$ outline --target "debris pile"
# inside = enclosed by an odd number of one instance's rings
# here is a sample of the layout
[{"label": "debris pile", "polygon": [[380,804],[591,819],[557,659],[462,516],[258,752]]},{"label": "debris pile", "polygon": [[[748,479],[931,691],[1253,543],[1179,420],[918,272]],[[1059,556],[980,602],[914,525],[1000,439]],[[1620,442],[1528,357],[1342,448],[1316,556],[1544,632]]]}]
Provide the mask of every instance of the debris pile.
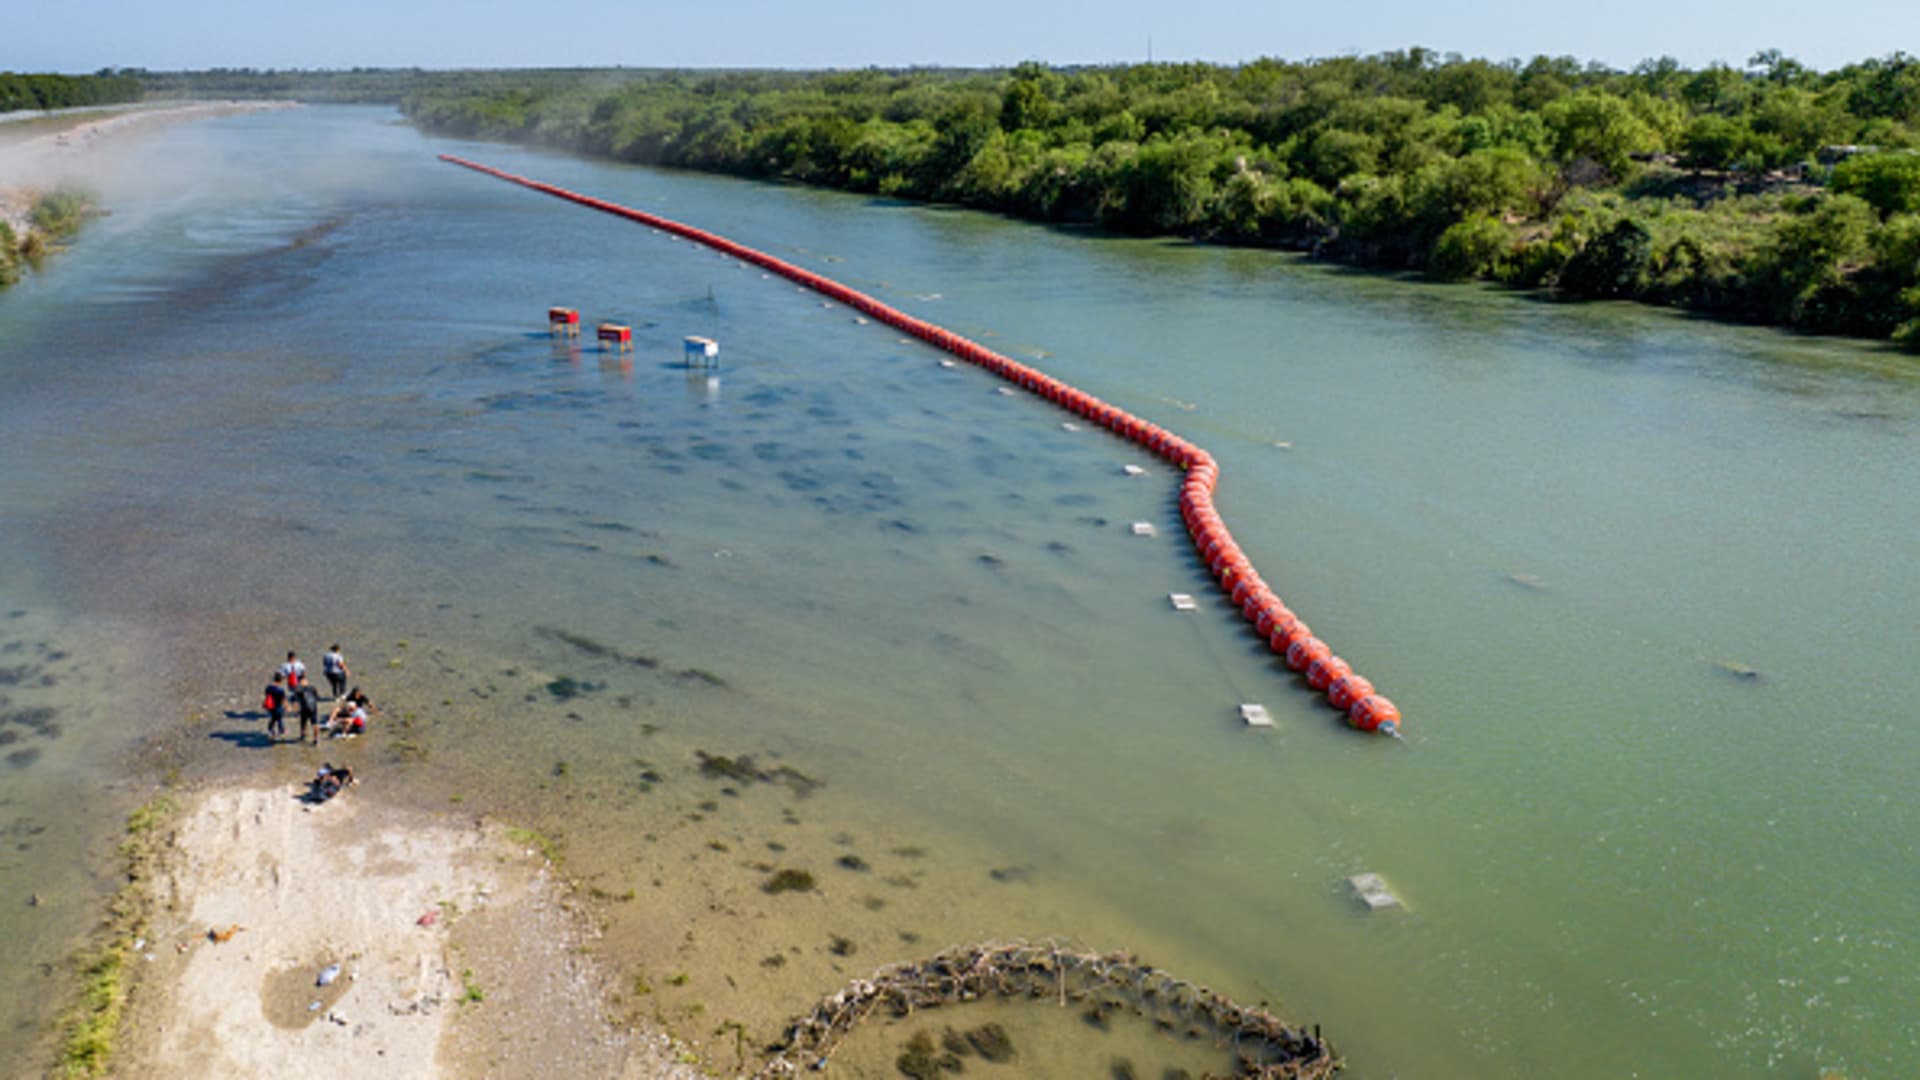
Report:
[{"label": "debris pile", "polygon": [[1126,1009],[1152,1022],[1158,1029],[1190,1038],[1210,1036],[1220,1045],[1231,1047],[1237,1065],[1233,1076],[1247,1080],[1324,1080],[1343,1067],[1340,1058],[1318,1032],[1292,1027],[1263,1009],[1239,1005],[1219,994],[1141,962],[1131,954],[1081,952],[1050,943],[988,943],[949,949],[927,960],[888,966],[822,999],[811,1011],[788,1025],[757,1077],[777,1078],[823,1068],[848,1035],[877,1010],[900,1019],[918,1011],[996,996],[1083,1007],[1091,1023],[1101,1023],[1108,1014]]}]

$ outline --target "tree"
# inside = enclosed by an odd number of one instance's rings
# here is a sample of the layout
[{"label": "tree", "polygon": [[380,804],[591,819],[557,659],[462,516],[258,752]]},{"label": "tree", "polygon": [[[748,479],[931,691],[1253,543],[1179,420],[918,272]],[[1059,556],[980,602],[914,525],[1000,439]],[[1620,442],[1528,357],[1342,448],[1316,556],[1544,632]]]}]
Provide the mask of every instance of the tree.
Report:
[{"label": "tree", "polygon": [[1501,217],[1510,214],[1532,216],[1547,180],[1538,164],[1520,151],[1510,148],[1483,149],[1420,170],[1409,182],[1407,195],[1410,212],[1429,230],[1438,231],[1475,216]]},{"label": "tree", "polygon": [[923,161],[923,190],[936,193],[945,189],[987,143],[997,125],[982,110],[958,104],[943,112],[934,125],[936,133],[932,150]]},{"label": "tree", "polygon": [[1050,74],[1040,65],[1030,62],[1020,65],[1003,95],[999,121],[1001,129],[1008,132],[1045,127],[1050,120],[1053,112],[1053,104],[1048,91],[1047,80]]},{"label": "tree", "polygon": [[1748,69],[1757,73],[1767,81],[1777,85],[1788,85],[1800,82],[1806,78],[1809,73],[1803,65],[1775,47],[1756,52],[1747,62]]},{"label": "tree", "polygon": [[1841,162],[1835,167],[1830,184],[1832,190],[1838,193],[1857,195],[1875,208],[1883,216],[1920,211],[1920,155],[1912,152],[1860,154]]},{"label": "tree", "polygon": [[1461,280],[1490,274],[1511,243],[1510,231],[1496,219],[1482,215],[1458,222],[1446,229],[1436,242],[1428,263],[1428,274],[1440,280]]},{"label": "tree", "polygon": [[1806,199],[1794,214],[1780,221],[1767,254],[1773,279],[1779,291],[1775,301],[1795,323],[1800,322],[1802,309],[1822,290],[1837,283],[1869,260],[1869,240],[1878,218],[1867,201],[1846,193]]},{"label": "tree", "polygon": [[1572,256],[1561,270],[1557,284],[1562,291],[1585,297],[1598,298],[1631,297],[1637,293],[1643,282],[1651,257],[1652,243],[1650,231],[1637,222],[1623,217],[1606,232],[1592,240]]},{"label": "tree", "polygon": [[1920,120],[1920,62],[1900,51],[1883,60],[1876,59],[1843,71],[1841,76],[1849,86],[1848,107],[1856,115],[1870,118],[1881,117],[1909,122]]},{"label": "tree", "polygon": [[1590,159],[1616,178],[1627,176],[1631,168],[1631,154],[1656,149],[1657,139],[1653,132],[1622,99],[1602,92],[1585,91],[1548,104],[1541,112],[1552,138],[1554,153],[1563,162],[1570,163],[1582,158]]},{"label": "tree", "polygon": [[1739,112],[1751,98],[1751,90],[1742,74],[1726,66],[1716,64],[1696,73],[1685,82],[1681,90],[1681,98],[1696,110],[1730,114]]},{"label": "tree", "polygon": [[1725,170],[1731,168],[1746,150],[1752,139],[1752,131],[1744,121],[1708,113],[1696,117],[1689,123],[1679,142],[1681,164],[1692,169]]},{"label": "tree", "polygon": [[1334,186],[1347,176],[1374,172],[1377,168],[1383,145],[1379,138],[1365,133],[1338,128],[1323,128],[1310,139],[1295,157],[1294,164],[1299,170],[1324,186]]}]

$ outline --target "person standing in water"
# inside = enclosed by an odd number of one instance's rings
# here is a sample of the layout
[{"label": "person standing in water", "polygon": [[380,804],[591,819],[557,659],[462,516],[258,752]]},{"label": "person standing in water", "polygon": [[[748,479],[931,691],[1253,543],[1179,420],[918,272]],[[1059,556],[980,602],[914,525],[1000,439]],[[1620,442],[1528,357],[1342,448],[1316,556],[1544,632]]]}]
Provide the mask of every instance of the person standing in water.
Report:
[{"label": "person standing in water", "polygon": [[296,689],[306,681],[306,666],[298,659],[295,651],[289,650],[286,661],[279,667],[279,672],[289,690]]},{"label": "person standing in water", "polygon": [[264,690],[263,707],[268,715],[267,733],[270,739],[284,736],[284,716],[287,700],[287,692],[283,685],[284,675],[277,670]]},{"label": "person standing in water", "polygon": [[350,674],[339,644],[335,642],[323,657],[323,671],[329,683],[332,698],[337,699],[345,692]]},{"label": "person standing in water", "polygon": [[316,688],[309,682],[303,682],[293,693],[298,709],[300,739],[305,741],[310,727],[314,730],[317,743],[317,733],[321,722],[318,713],[319,694]]}]

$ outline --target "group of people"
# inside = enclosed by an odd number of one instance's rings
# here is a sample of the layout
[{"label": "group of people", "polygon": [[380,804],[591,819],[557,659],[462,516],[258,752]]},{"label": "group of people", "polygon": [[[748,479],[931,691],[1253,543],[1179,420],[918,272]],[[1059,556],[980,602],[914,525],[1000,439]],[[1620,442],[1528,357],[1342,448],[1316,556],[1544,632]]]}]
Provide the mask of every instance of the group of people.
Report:
[{"label": "group of people", "polygon": [[285,736],[285,716],[290,703],[296,708],[300,724],[299,741],[310,741],[316,746],[323,729],[336,737],[350,737],[364,733],[373,707],[366,693],[357,687],[348,690],[350,672],[338,643],[332,645],[322,659],[323,673],[328,681],[333,707],[323,722],[319,715],[320,693],[307,678],[307,667],[291,649],[265,688],[262,706],[268,717],[267,732],[271,739]]}]

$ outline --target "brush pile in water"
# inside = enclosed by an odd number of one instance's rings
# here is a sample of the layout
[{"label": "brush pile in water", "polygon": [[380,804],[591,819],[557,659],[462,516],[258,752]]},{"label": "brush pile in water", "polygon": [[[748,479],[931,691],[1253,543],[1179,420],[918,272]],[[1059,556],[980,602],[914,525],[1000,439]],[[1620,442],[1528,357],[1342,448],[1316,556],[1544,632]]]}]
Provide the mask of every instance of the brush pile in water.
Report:
[{"label": "brush pile in water", "polygon": [[1085,1006],[1086,1020],[1103,1027],[1107,1015],[1127,1010],[1152,1022],[1160,1030],[1193,1038],[1212,1036],[1221,1046],[1231,1046],[1237,1065],[1234,1076],[1248,1080],[1324,1080],[1342,1067],[1339,1057],[1318,1032],[1291,1027],[1263,1009],[1243,1007],[1212,991],[1144,964],[1127,953],[1093,954],[1049,944],[991,943],[949,949],[926,961],[888,966],[821,1000],[811,1011],[789,1025],[757,1075],[764,1078],[793,1076],[804,1068],[821,1069],[852,1030],[879,1009],[898,1019],[924,1009],[955,1005],[991,996]]}]

